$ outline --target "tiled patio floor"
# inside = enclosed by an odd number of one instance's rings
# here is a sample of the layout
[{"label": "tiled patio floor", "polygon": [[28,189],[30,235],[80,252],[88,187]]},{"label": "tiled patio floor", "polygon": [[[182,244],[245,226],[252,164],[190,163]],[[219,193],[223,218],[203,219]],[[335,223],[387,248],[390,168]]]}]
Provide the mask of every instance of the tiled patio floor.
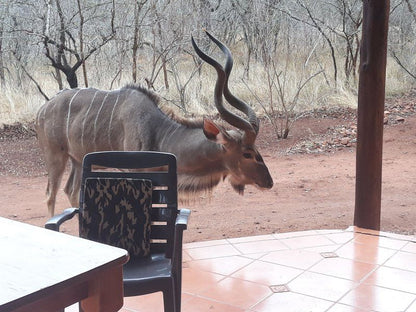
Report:
[{"label": "tiled patio floor", "polygon": [[[416,237],[364,230],[352,227],[346,230],[328,230],[297,232],[192,243],[185,245],[183,271],[183,287],[182,312],[214,311],[235,312],[263,312],[270,311],[295,312],[325,312],[397,311],[416,312]],[[161,293],[144,296],[126,298],[122,311],[156,312],[163,311]]]}]

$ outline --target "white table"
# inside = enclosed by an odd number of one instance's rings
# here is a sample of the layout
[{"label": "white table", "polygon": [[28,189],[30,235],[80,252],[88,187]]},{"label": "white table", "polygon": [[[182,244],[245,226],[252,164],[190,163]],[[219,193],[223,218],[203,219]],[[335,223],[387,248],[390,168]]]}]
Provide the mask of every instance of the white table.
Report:
[{"label": "white table", "polygon": [[123,264],[128,261],[128,255],[125,250],[97,243],[87,240],[0,217],[0,312],[37,311],[56,311],[80,301],[84,311],[105,312],[119,311],[123,304],[123,291],[122,268]]}]

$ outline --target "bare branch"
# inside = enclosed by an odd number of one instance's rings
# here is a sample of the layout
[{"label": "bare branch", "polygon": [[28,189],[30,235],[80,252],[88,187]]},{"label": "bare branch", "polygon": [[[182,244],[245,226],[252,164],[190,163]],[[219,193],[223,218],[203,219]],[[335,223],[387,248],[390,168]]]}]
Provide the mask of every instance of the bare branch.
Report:
[{"label": "bare branch", "polygon": [[48,102],[49,98],[46,94],[42,89],[40,85],[36,80],[28,71],[21,61],[20,57],[17,55],[16,51],[12,51],[12,53],[20,66],[24,72],[29,78],[36,86],[38,90],[44,98],[45,98]]},{"label": "bare branch", "polygon": [[397,55],[394,51],[391,51],[393,57],[399,66],[414,79],[416,79],[416,75],[411,72],[410,71],[401,61]]}]

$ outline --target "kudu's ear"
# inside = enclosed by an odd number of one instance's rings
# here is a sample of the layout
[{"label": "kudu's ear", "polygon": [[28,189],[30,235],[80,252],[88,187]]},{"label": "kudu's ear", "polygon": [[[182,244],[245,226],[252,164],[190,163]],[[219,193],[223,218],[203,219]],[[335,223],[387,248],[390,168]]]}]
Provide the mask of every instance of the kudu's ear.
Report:
[{"label": "kudu's ear", "polygon": [[208,139],[217,143],[222,144],[224,145],[228,143],[230,139],[226,132],[216,125],[212,120],[204,118],[203,123],[203,131],[205,135]]}]

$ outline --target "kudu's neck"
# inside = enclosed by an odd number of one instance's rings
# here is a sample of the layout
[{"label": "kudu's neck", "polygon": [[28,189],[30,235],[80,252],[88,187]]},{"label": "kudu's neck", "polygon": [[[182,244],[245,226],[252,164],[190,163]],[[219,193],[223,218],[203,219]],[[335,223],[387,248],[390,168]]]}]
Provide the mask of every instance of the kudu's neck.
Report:
[{"label": "kudu's neck", "polygon": [[223,161],[224,151],[221,145],[207,139],[203,132],[203,129],[198,127],[190,127],[174,122],[170,122],[168,126],[160,127],[160,128],[164,129],[161,134],[162,137],[159,144],[160,151],[161,150],[175,154],[177,158],[178,164],[182,172],[189,172],[194,170],[199,172],[203,172],[205,168],[208,171],[224,170]]},{"label": "kudu's neck", "polygon": [[176,155],[179,175],[179,188],[185,191],[193,192],[211,189],[219,183],[228,173],[224,163],[224,158],[225,152],[222,146],[207,139],[203,132],[203,128],[193,128],[174,122],[166,122],[161,129],[159,144],[159,150],[172,153]]}]

